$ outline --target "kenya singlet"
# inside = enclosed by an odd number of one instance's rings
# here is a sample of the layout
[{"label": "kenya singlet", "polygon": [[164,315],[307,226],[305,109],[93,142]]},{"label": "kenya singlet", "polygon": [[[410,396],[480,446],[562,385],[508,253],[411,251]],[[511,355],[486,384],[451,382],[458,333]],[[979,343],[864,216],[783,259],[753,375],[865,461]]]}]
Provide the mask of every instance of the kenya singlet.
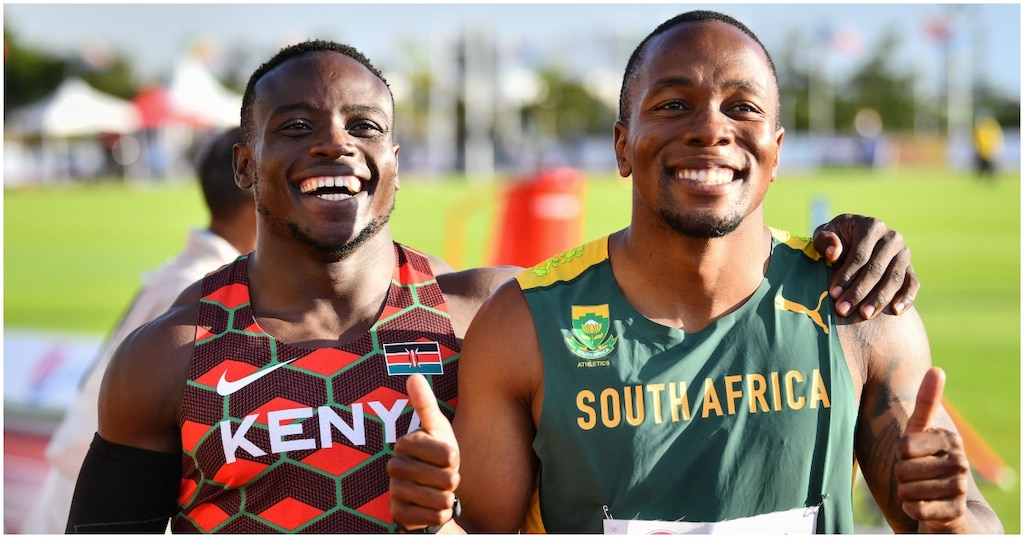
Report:
[{"label": "kenya singlet", "polygon": [[171,524],[175,532],[263,533],[267,532],[370,533],[394,531],[390,514],[386,465],[396,438],[419,426],[404,392],[408,374],[427,373],[443,411],[452,418],[455,404],[458,343],[454,335],[445,301],[424,255],[395,244],[396,267],[385,308],[371,330],[356,341],[339,348],[300,349],[274,339],[259,328],[250,307],[246,257],[204,278],[193,359],[181,409],[183,468],[179,499],[180,511]]},{"label": "kenya singlet", "polygon": [[602,532],[602,519],[715,522],[786,511],[803,513],[820,504],[817,532],[852,532],[853,433],[858,408],[848,368],[837,336],[829,287],[830,272],[808,241],[772,229],[772,252],[767,274],[753,296],[736,311],[717,320],[701,331],[690,333],[656,324],[642,316],[626,301],[613,276],[605,237],[522,272],[517,278],[533,316],[544,360],[544,400],[534,447],[540,461],[540,487],[527,529],[551,532]]}]

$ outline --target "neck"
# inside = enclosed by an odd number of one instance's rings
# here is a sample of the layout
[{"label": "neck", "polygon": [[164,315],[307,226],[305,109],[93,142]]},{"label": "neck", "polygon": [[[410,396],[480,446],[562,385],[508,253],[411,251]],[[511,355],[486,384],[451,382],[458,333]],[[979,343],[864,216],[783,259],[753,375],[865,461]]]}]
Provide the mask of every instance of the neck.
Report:
[{"label": "neck", "polygon": [[292,242],[280,251],[272,247],[280,245],[259,244],[249,259],[250,298],[254,315],[262,328],[280,340],[302,347],[336,346],[353,340],[369,330],[383,309],[394,272],[395,260],[390,232],[385,227],[342,259],[327,261],[310,255],[307,248],[302,255]]},{"label": "neck", "polygon": [[758,218],[748,218],[738,229],[723,237],[709,239],[688,237],[673,231],[653,230],[649,227],[632,226],[615,234],[610,240],[609,253],[615,277],[627,300],[642,314],[656,323],[692,332],[699,331],[715,320],[737,309],[754,293],[763,279],[770,254],[771,235]]}]

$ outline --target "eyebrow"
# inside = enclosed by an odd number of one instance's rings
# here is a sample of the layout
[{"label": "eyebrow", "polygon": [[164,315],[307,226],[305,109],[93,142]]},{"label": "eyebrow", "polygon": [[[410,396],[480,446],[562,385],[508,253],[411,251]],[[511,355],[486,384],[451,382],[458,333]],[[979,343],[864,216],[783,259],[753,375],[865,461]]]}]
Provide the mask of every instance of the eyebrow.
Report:
[{"label": "eyebrow", "polygon": [[342,108],[343,112],[350,113],[356,113],[360,112],[369,113],[378,113],[383,114],[386,118],[387,114],[384,109],[375,106],[367,105],[361,105],[358,104],[354,105],[348,105]]},{"label": "eyebrow", "polygon": [[[273,108],[270,112],[271,116],[298,110],[309,110],[320,111],[321,107],[311,102],[305,101],[286,104]],[[355,104],[342,107],[342,112],[347,113],[379,113],[387,117],[386,111],[376,106]]]},{"label": "eyebrow", "polygon": [[[663,77],[656,80],[652,86],[652,90],[656,91],[666,88],[678,86],[691,87],[696,86],[696,82],[689,77],[681,76],[672,76],[670,77]],[[724,86],[728,88],[745,90],[759,95],[763,93],[760,87],[745,79],[730,79],[725,82]]]}]

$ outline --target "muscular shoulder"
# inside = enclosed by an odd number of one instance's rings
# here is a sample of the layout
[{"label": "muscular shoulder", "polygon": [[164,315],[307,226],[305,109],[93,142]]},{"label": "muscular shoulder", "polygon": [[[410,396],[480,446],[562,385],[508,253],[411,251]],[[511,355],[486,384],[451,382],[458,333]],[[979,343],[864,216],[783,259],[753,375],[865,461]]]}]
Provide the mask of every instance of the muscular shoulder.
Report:
[{"label": "muscular shoulder", "polygon": [[[535,403],[530,397],[540,395],[543,377],[543,372],[540,348],[532,315],[518,281],[511,279],[502,284],[487,299],[480,308],[467,333],[460,365],[460,388],[475,384],[476,380],[494,376],[493,381],[526,404],[537,403],[535,411],[539,413],[539,398]],[[462,379],[472,379],[473,383],[462,385]],[[507,366],[511,364],[517,365],[510,371]]]},{"label": "muscular shoulder", "polygon": [[842,318],[837,329],[862,407],[883,406],[894,400],[913,401],[921,376],[931,365],[930,347],[924,326],[916,309],[912,308],[898,316],[887,312],[870,320]]},{"label": "muscular shoulder", "polygon": [[462,337],[482,304],[498,287],[512,279],[521,269],[517,267],[505,266],[507,267],[489,267],[477,268],[437,275],[437,281],[448,303],[450,312],[457,335]]},{"label": "muscular shoulder", "polygon": [[104,376],[99,398],[99,431],[104,438],[111,442],[172,453],[180,448],[176,437],[178,412],[191,360],[200,293],[200,285],[196,283],[185,290],[165,313],[139,327],[129,334],[115,352]]}]

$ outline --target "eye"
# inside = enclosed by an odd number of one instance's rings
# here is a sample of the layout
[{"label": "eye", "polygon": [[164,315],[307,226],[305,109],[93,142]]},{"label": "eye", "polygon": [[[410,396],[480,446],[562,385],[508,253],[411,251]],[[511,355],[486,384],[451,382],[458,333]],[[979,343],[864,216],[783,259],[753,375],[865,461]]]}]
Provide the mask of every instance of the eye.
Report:
[{"label": "eye", "polygon": [[311,131],[312,127],[307,120],[293,119],[282,124],[280,131],[291,134],[297,134]]},{"label": "eye", "polygon": [[731,110],[741,114],[748,114],[763,115],[762,111],[756,106],[750,103],[742,102],[743,103],[738,103],[732,106]]},{"label": "eye", "polygon": [[376,123],[369,120],[360,120],[354,122],[346,129],[355,136],[370,137],[378,136],[386,132],[383,128],[377,125]]},{"label": "eye", "polygon": [[662,110],[679,111],[688,110],[688,107],[685,102],[678,100],[673,100],[662,104],[655,108]]}]

